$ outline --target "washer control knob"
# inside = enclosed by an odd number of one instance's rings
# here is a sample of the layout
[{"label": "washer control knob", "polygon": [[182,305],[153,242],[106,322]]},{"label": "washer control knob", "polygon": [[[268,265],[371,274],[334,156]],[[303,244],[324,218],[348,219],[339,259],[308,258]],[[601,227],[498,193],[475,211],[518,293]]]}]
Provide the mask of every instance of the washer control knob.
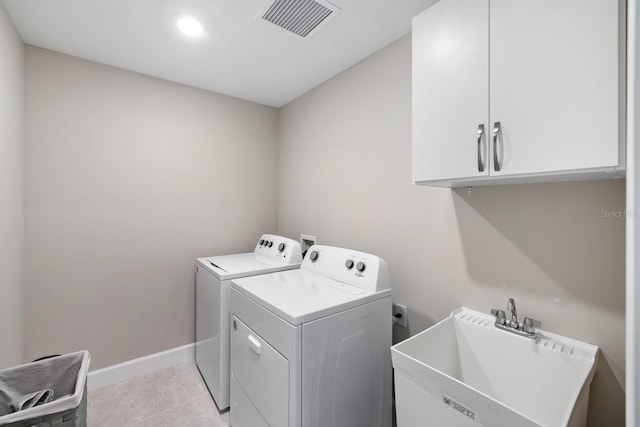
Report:
[{"label": "washer control knob", "polygon": [[262,238],[259,242],[259,244],[261,247],[264,243],[264,241]]},{"label": "washer control knob", "polygon": [[312,251],[309,256],[312,262],[316,262],[319,256],[319,253],[316,251]]},{"label": "washer control knob", "polygon": [[268,244],[269,247],[272,247],[273,246],[273,242],[271,241],[269,241]]},{"label": "washer control knob", "polygon": [[286,246],[285,243],[280,243],[278,246],[278,250],[279,252],[283,252]]},{"label": "washer control knob", "polygon": [[351,270],[353,268],[354,264],[353,260],[349,259],[345,261],[345,267],[349,270]]},{"label": "washer control knob", "polygon": [[366,265],[362,262],[358,262],[356,265],[356,268],[358,272],[362,272],[366,269]]}]

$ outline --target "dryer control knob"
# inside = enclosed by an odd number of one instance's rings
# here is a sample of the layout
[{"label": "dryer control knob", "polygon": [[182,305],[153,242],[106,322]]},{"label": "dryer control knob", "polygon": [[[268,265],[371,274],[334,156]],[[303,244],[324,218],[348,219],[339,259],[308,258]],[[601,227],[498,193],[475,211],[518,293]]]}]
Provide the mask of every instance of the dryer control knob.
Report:
[{"label": "dryer control knob", "polygon": [[285,243],[280,243],[278,246],[278,250],[279,252],[283,252],[286,246]]},{"label": "dryer control knob", "polygon": [[358,262],[356,266],[357,271],[362,272],[366,269],[366,265],[362,262]]},{"label": "dryer control knob", "polygon": [[345,267],[349,270],[353,268],[354,264],[353,260],[349,259],[345,261]]},{"label": "dryer control knob", "polygon": [[309,256],[312,262],[316,262],[319,256],[318,252],[316,251],[312,251]]}]

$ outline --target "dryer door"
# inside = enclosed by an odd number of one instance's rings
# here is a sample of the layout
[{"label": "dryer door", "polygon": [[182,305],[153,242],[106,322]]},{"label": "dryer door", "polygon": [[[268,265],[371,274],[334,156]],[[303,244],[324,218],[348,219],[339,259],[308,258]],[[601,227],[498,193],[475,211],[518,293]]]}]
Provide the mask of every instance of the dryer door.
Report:
[{"label": "dryer door", "polygon": [[[231,338],[231,364],[232,378],[263,417],[268,425],[272,427],[288,427],[289,401],[289,364],[287,360],[261,337],[235,316],[233,316]],[[232,395],[231,399],[236,401],[236,396]]]}]

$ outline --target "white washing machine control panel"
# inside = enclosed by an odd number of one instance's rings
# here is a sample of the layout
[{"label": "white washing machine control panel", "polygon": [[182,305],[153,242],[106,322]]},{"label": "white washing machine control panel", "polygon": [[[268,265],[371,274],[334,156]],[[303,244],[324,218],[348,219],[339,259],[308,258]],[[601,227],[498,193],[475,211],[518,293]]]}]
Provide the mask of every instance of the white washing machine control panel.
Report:
[{"label": "white washing machine control panel", "polygon": [[320,245],[314,245],[308,250],[308,254],[302,262],[301,269],[353,286],[373,292],[390,289],[390,282],[387,264],[383,259],[374,255],[343,248]]},{"label": "white washing machine control panel", "polygon": [[300,243],[294,240],[284,237],[275,235],[265,234],[259,238],[253,253],[281,261],[284,263],[289,264],[300,263],[302,259]]}]

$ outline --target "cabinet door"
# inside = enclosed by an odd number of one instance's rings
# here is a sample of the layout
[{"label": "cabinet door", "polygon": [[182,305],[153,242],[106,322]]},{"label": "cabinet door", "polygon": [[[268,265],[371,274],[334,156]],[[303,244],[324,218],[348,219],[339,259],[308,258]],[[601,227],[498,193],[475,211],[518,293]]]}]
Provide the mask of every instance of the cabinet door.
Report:
[{"label": "cabinet door", "polygon": [[[414,181],[432,181],[480,176],[488,174],[488,90],[489,79],[488,56],[488,0],[443,0],[413,19],[412,82],[413,86],[412,125],[412,169]],[[485,131],[478,146],[478,127],[483,125]],[[485,167],[483,172],[478,166],[478,152]]]},{"label": "cabinet door", "polygon": [[501,175],[560,172],[592,168],[616,167],[619,160],[619,113],[618,0],[490,0],[490,126],[499,121],[503,132],[497,139],[499,165],[502,170],[498,173],[493,164],[490,175]]}]

